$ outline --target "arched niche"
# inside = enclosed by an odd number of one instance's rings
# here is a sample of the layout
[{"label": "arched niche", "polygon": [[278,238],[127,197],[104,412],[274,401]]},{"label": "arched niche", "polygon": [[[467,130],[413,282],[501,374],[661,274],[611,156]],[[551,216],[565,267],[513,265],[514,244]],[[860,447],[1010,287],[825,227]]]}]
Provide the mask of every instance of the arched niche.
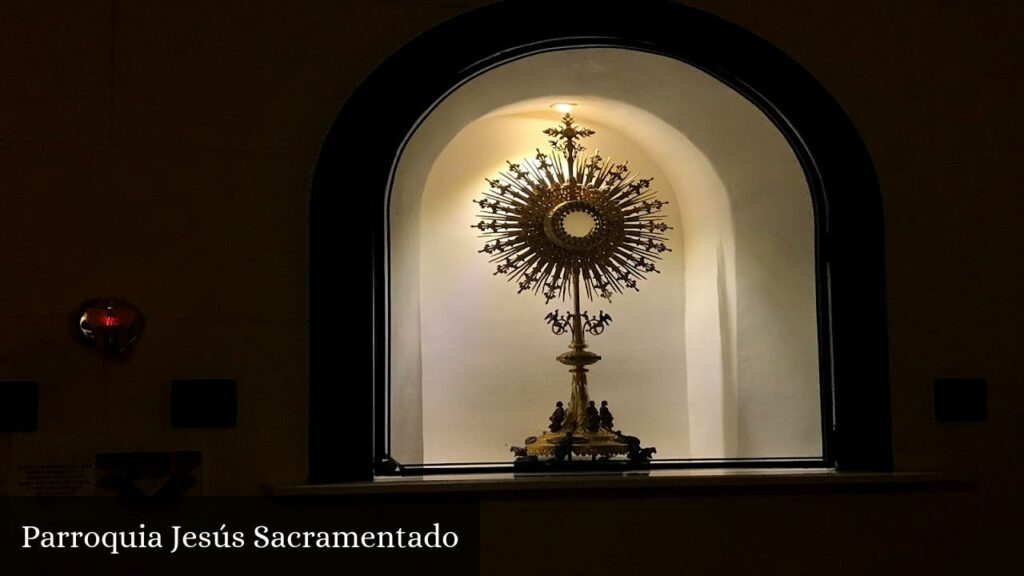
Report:
[{"label": "arched niche", "polygon": [[590,345],[607,359],[591,370],[591,393],[610,400],[629,431],[658,445],[659,460],[820,457],[822,452],[813,212],[809,188],[798,160],[782,133],[755,105],[717,79],[678,60],[636,50],[585,48],[549,52],[523,58],[481,74],[448,96],[416,129],[399,160],[386,208],[389,223],[387,284],[390,307],[389,456],[404,464],[495,463],[507,460],[508,446],[539,427],[555,399],[565,399],[568,381],[564,367],[551,361],[566,343],[549,335],[541,320],[553,307],[492,276],[469,224],[475,222],[474,203],[486,178],[547,144],[542,131],[560,118],[550,107],[555,102],[575,102],[574,117],[598,132],[586,142],[607,157],[628,161],[634,172],[654,177],[655,186],[671,203],[668,222],[675,228],[658,277],[644,283],[641,292],[590,305],[611,310],[618,322]]},{"label": "arched niche", "polygon": [[[314,481],[372,478],[373,470],[390,471],[389,451],[395,434],[388,421],[393,402],[425,405],[421,396],[392,397],[392,349],[414,332],[394,331],[389,275],[398,263],[406,274],[412,265],[393,255],[388,220],[394,205],[390,196],[408,178],[429,180],[435,163],[475,121],[528,120],[541,98],[575,96],[595,98],[594,120],[610,134],[632,141],[632,150],[664,175],[675,196],[693,191],[683,179],[671,177],[686,146],[673,146],[674,161],[659,155],[667,147],[646,145],[655,131],[674,132],[710,165],[709,178],[721,182],[733,235],[720,235],[714,267],[722,272],[717,291],[718,308],[720,383],[706,401],[717,405],[722,431],[702,440],[694,433],[709,428],[694,420],[693,402],[686,410],[687,449],[718,443],[725,457],[743,456],[745,425],[742,397],[744,333],[767,355],[782,337],[814,331],[819,392],[798,397],[817,400],[822,428],[817,464],[847,469],[885,470],[891,465],[880,208],[876,178],[861,141],[840,108],[806,72],[774,48],[741,29],[703,13],[667,2],[621,3],[614,19],[603,18],[578,1],[538,3],[548,17],[536,18],[526,2],[494,5],[465,14],[419,37],[383,64],[349,99],[331,129],[318,162],[311,205],[311,349],[310,478]],[[416,134],[476,79],[527,60],[583,49],[660,57],[704,75],[740,98],[791,156],[777,171],[763,171],[753,184],[772,186],[774,178],[800,174],[806,186],[798,208],[788,216],[813,210],[813,272],[798,276],[813,283],[813,294],[801,297],[804,306],[812,299],[817,321],[792,330],[785,323],[767,322],[744,329],[744,286],[757,286],[753,298],[785,299],[787,288],[742,281],[745,273],[756,276],[759,262],[774,270],[774,247],[786,245],[767,237],[745,252],[743,217],[768,215],[775,203],[736,202],[744,180],[721,163],[748,143],[745,138],[703,140],[699,116],[679,124],[668,109],[643,103],[667,78],[652,76],[642,68],[618,71],[629,94],[601,92],[601,84],[556,88],[520,81],[506,86],[506,101],[458,107],[435,134],[419,143]],[[352,302],[338,298],[355,283],[353,274],[338,274],[370,246],[374,273],[367,280],[367,302]],[[752,437],[754,460],[715,460],[716,465],[770,464],[758,455],[781,453],[758,431]],[[339,333],[356,329],[371,334],[360,346],[347,343]],[[684,268],[684,300],[700,292],[700,282],[688,284]],[[402,158],[433,158],[406,173]],[[688,400],[700,391],[688,373],[684,386]],[[405,423],[412,429],[424,426],[423,410]],[[406,365],[407,375],[423,377],[421,365]],[[706,313],[715,306],[689,306],[681,310]],[[628,126],[643,125],[643,118],[651,121],[641,136]],[[695,250],[685,236],[695,229],[684,226],[684,250]],[[777,395],[758,399],[761,403],[788,399]],[[750,389],[754,396],[773,387],[762,385]],[[771,381],[772,374],[762,374],[750,381]],[[612,116],[630,120],[618,125]]]}]

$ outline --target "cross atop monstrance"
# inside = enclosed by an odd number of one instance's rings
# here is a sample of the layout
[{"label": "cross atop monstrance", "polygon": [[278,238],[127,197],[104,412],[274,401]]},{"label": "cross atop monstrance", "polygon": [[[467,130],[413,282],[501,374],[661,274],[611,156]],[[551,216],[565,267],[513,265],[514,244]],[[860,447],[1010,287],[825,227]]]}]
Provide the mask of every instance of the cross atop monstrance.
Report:
[{"label": "cross atop monstrance", "polygon": [[478,200],[480,221],[475,226],[486,240],[481,252],[489,255],[498,275],[505,275],[518,286],[518,291],[544,295],[546,301],[571,299],[571,311],[554,310],[544,318],[556,335],[571,334],[569,350],[556,358],[571,369],[572,383],[569,406],[565,410],[559,401],[550,419],[549,432],[527,438],[525,448],[512,448],[522,462],[551,456],[560,461],[575,455],[607,458],[626,454],[632,462],[646,462],[654,448],[641,449],[639,440],[612,429],[612,417],[605,401],[600,410],[589,399],[586,367],[601,360],[601,356],[587,350],[586,335],[601,335],[612,318],[602,310],[596,316],[580,309],[581,293],[591,300],[596,296],[611,300],[611,295],[630,289],[638,291],[637,282],[658,271],[654,264],[667,249],[665,233],[669,228],[660,209],[668,203],[657,199],[649,178],[639,178],[629,173],[626,163],[615,164],[596,153],[581,159],[582,141],[596,132],[577,124],[568,112],[557,126],[544,131],[550,138],[551,151],[517,163],[508,162],[508,170],[488,182],[490,189]]}]

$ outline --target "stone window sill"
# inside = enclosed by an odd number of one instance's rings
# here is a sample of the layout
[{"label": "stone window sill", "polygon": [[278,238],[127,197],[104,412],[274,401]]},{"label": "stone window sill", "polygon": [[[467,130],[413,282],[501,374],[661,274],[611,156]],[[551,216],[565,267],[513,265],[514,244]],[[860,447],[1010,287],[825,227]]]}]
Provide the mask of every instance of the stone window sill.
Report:
[{"label": "stone window sill", "polygon": [[872,488],[876,489],[937,488],[953,488],[970,485],[967,479],[934,472],[840,472],[829,469],[728,469],[716,470],[702,469],[698,470],[655,470],[647,473],[550,475],[476,474],[412,477],[379,478],[369,482],[326,484],[279,483],[263,486],[266,494],[275,497],[389,494],[466,493],[511,493],[518,494],[542,492],[603,490],[608,491],[650,489],[683,490],[687,489],[802,488],[832,487],[844,489]]}]

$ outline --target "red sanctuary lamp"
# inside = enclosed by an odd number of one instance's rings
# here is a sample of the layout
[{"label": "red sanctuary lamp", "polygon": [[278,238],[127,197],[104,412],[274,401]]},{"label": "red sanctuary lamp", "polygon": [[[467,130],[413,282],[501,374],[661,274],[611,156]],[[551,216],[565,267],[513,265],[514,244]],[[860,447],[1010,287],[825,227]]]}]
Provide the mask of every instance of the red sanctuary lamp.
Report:
[{"label": "red sanctuary lamp", "polygon": [[118,298],[95,298],[82,303],[73,316],[77,336],[86,344],[94,346],[107,356],[115,356],[125,353],[141,334],[145,321],[137,307],[125,300]]}]

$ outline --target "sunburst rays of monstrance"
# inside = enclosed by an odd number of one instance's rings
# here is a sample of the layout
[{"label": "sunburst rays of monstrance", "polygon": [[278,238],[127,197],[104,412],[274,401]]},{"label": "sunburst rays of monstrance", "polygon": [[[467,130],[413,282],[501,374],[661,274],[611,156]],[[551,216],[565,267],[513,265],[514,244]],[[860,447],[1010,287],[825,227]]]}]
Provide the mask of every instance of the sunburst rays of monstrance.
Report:
[{"label": "sunburst rays of monstrance", "polygon": [[607,459],[624,454],[633,463],[646,463],[655,448],[641,448],[639,439],[613,429],[611,412],[603,402],[600,412],[589,399],[586,368],[602,358],[587,349],[585,334],[600,335],[612,320],[602,309],[596,316],[580,309],[580,297],[608,299],[627,290],[639,291],[638,282],[657,271],[656,262],[666,250],[665,201],[658,199],[649,179],[630,174],[626,163],[614,163],[595,153],[583,158],[581,141],[596,132],[576,124],[571,114],[565,114],[559,126],[547,129],[551,151],[517,163],[508,162],[508,170],[487,181],[490,189],[474,202],[480,207],[479,221],[475,226],[485,240],[482,250],[496,266],[495,275],[505,275],[522,292],[532,292],[550,300],[571,300],[572,311],[553,311],[544,318],[556,335],[570,334],[569,351],[557,356],[557,361],[571,367],[572,383],[568,409],[558,403],[547,432],[526,438],[524,447],[512,447],[518,462],[572,460],[573,455]]}]

